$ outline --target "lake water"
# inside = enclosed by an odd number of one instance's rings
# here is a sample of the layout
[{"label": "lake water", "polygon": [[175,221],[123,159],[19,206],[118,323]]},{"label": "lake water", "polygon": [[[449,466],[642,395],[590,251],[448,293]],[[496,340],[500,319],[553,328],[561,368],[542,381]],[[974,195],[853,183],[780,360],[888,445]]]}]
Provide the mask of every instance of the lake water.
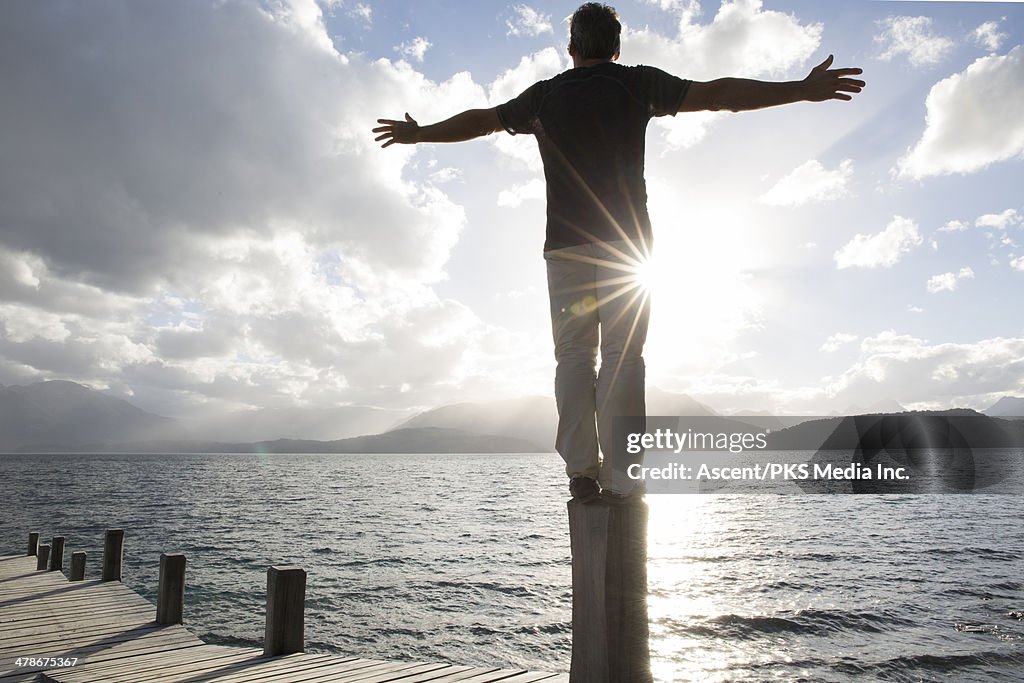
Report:
[{"label": "lake water", "polygon": [[[571,586],[564,478],[557,455],[0,455],[0,554],[24,553],[28,530],[67,537],[66,563],[73,550],[88,550],[88,576],[98,576],[104,528],[126,529],[124,583],[154,601],[160,552],[185,552],[187,559],[186,625],[208,642],[261,646],[267,566],[296,564],[308,570],[306,625],[307,650],[371,657],[567,670],[571,638]],[[652,668],[658,681],[1024,681],[1024,498],[998,495],[663,495],[650,501],[649,570]]]}]

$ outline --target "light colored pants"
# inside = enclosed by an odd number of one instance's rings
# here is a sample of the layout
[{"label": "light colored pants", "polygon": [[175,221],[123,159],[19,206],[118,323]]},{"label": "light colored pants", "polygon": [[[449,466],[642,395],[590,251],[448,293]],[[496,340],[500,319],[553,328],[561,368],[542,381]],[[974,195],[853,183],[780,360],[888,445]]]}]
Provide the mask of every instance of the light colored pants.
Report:
[{"label": "light colored pants", "polygon": [[[612,431],[614,417],[621,416],[645,417],[645,366],[642,353],[646,338],[650,312],[649,295],[629,269],[633,251],[626,243],[613,242],[577,246],[545,252],[556,362],[555,395],[559,419],[555,447],[566,463],[566,472],[569,477],[582,475],[598,480],[603,488],[618,493],[633,493],[637,483],[626,475],[630,464],[642,462],[643,454],[629,455],[623,447],[613,448]],[[601,361],[599,372],[596,365],[599,348]]]}]

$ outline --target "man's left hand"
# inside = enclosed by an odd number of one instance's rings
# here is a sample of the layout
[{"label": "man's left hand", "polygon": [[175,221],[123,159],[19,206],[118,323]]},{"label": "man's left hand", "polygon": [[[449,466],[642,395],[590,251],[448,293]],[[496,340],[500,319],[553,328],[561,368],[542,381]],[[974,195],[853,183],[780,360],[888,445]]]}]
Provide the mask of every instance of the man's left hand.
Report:
[{"label": "man's left hand", "polygon": [[818,102],[835,99],[848,101],[852,99],[852,95],[860,92],[865,85],[864,81],[847,77],[863,73],[861,68],[851,68],[829,69],[833,61],[833,55],[829,55],[827,59],[813,69],[810,73],[802,82],[805,100],[814,102]]}]

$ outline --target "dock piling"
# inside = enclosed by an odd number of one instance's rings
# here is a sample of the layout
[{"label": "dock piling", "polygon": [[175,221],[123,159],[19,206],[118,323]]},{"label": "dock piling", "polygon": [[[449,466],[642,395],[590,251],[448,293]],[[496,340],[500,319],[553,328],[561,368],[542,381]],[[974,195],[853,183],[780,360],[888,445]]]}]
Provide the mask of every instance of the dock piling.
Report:
[{"label": "dock piling", "polygon": [[37,556],[37,551],[39,536],[39,532],[30,532],[28,539],[28,545],[27,556]]},{"label": "dock piling", "polygon": [[615,683],[621,681],[636,683],[650,683],[653,679],[650,667],[647,602],[646,545],[648,510],[646,503],[614,504],[585,504],[570,500],[568,506],[572,560],[573,596],[573,627],[570,683]]},{"label": "dock piling", "polygon": [[183,620],[185,575],[186,557],[182,554],[161,554],[160,559],[158,596],[156,616],[157,624],[181,624]]},{"label": "dock piling", "polygon": [[65,537],[61,536],[54,536],[51,541],[51,546],[49,567],[49,571],[63,571],[63,561]]},{"label": "dock piling", "polygon": [[102,575],[101,577],[103,581],[121,581],[122,577],[123,547],[124,537],[124,533],[123,529],[110,529],[105,532],[104,543],[104,549],[102,565]]},{"label": "dock piling", "polygon": [[39,544],[37,547],[37,570],[46,570],[48,566],[50,550],[50,546],[46,544]]},{"label": "dock piling", "polygon": [[306,572],[302,568],[289,566],[269,567],[267,577],[266,620],[264,648],[264,656],[273,656],[304,652],[304,604],[306,581]]},{"label": "dock piling", "polygon": [[71,565],[69,581],[80,581],[84,580],[87,553],[84,551],[77,551],[72,553],[71,560]]}]

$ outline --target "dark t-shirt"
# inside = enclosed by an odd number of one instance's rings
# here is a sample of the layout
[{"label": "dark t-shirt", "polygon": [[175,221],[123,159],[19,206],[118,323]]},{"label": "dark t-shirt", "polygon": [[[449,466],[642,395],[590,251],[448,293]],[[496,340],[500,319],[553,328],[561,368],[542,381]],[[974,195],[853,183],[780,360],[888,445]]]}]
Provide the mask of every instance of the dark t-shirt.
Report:
[{"label": "dark t-shirt", "polygon": [[533,85],[517,97],[496,108],[503,127],[510,133],[535,134],[544,166],[547,191],[547,228],[545,251],[594,242],[629,239],[639,244],[651,245],[651,231],[644,174],[645,132],[651,117],[676,113],[691,83],[653,67],[643,66],[626,67],[610,61],[590,67],[575,68]]}]

